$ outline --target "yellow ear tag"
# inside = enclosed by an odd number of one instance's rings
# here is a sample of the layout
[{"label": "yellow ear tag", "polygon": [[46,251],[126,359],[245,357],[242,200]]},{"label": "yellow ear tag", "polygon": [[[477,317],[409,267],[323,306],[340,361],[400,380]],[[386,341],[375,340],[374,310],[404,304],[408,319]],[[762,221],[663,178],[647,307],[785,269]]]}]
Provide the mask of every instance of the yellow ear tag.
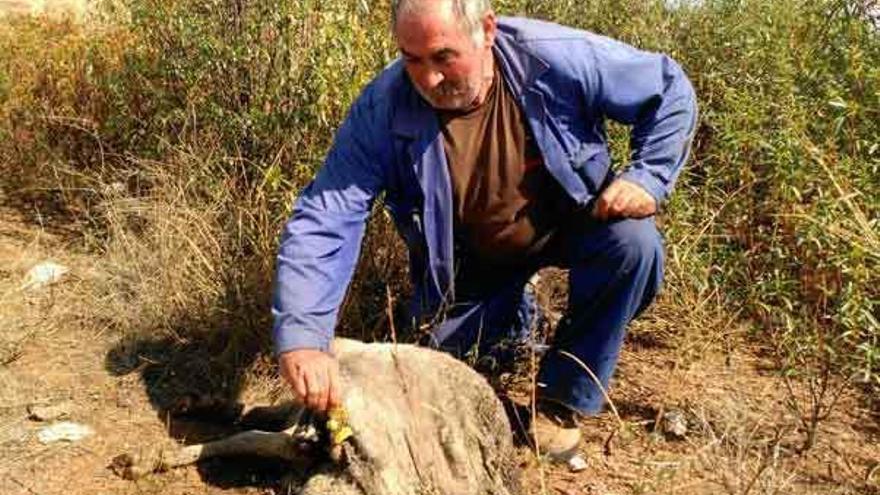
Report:
[{"label": "yellow ear tag", "polygon": [[326,425],[327,429],[330,432],[331,440],[332,445],[340,445],[353,435],[353,431],[348,424],[348,420],[347,413],[343,407],[335,407],[329,411]]}]

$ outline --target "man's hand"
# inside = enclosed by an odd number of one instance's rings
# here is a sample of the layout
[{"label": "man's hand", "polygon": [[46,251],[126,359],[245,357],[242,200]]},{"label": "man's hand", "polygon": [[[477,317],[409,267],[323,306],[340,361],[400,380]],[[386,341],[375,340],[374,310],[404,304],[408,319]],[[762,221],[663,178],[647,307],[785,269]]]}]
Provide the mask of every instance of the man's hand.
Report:
[{"label": "man's hand", "polygon": [[657,212],[657,204],[653,197],[641,187],[623,179],[615,179],[600,195],[595,204],[592,214],[594,218],[603,221],[618,218],[642,218],[650,216]]},{"label": "man's hand", "polygon": [[329,354],[317,349],[301,349],[283,353],[279,357],[280,372],[283,377],[306,406],[318,412],[325,412],[334,407],[341,405],[341,394],[339,376],[339,369],[337,360]]}]

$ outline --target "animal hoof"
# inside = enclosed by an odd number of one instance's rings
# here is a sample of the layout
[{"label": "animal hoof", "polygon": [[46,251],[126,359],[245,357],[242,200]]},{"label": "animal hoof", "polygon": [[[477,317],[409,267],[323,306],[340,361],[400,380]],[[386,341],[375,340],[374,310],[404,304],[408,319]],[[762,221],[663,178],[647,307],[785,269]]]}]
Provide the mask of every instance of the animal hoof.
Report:
[{"label": "animal hoof", "polygon": [[153,469],[144,467],[143,463],[138,460],[136,456],[126,453],[114,457],[109,467],[118,476],[127,480],[137,480],[154,471]]}]

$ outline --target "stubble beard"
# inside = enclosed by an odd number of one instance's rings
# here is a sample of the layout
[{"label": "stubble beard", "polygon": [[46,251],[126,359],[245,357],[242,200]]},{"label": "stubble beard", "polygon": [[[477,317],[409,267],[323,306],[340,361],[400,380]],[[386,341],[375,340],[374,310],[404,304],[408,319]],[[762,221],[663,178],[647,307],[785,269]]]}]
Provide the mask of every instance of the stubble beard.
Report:
[{"label": "stubble beard", "polygon": [[442,83],[433,91],[429,93],[416,85],[417,92],[434,108],[440,110],[465,110],[482,104],[493,80],[494,74],[494,57],[490,50],[488,58],[481,65],[481,71],[471,79],[466,79],[457,84]]},{"label": "stubble beard", "polygon": [[443,83],[433,91],[427,92],[416,86],[417,91],[433,108],[441,110],[464,110],[471,106],[476,99],[479,92],[479,87],[476,87],[467,81],[463,81],[461,84],[454,85]]}]

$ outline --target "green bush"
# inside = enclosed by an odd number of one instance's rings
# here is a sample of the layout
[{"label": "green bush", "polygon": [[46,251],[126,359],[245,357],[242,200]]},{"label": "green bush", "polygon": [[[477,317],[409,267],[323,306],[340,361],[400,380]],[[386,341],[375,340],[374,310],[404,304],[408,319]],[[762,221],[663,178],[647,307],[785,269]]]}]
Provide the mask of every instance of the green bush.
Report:
[{"label": "green bush", "polygon": [[[312,176],[350,102],[371,77],[396,55],[387,27],[388,2],[269,0],[238,1],[150,0],[129,3],[127,15],[89,27],[46,20],[21,20],[0,26],[0,169],[8,187],[61,191],[67,208],[94,218],[99,232],[107,183],[120,182],[129,196],[157,200],[155,177],[176,176],[177,191],[221,210],[209,223],[223,247],[213,255],[230,275],[225,282],[251,294],[227,304],[236,311],[256,315],[241,331],[264,336],[275,240],[297,190]],[[556,1],[498,0],[499,12],[537,16],[596,31],[650,49],[668,52],[685,66],[700,97],[701,119],[691,160],[664,219],[670,249],[669,304],[675,304],[675,291],[720,292],[723,304],[756,322],[757,331],[774,343],[792,372],[814,372],[820,362],[842,376],[878,384],[880,274],[880,65],[880,35],[870,23],[850,13],[858,11],[855,0],[796,1],[707,0],[700,6],[671,7],[648,0]],[[357,279],[342,327],[361,336],[382,337],[385,288],[404,289],[400,247],[389,243],[387,219],[381,215],[366,245],[386,258]],[[613,147],[620,163],[628,152],[624,130],[612,127]],[[144,160],[163,170],[163,174],[144,173]],[[117,234],[107,231],[96,239],[110,243]]]}]

